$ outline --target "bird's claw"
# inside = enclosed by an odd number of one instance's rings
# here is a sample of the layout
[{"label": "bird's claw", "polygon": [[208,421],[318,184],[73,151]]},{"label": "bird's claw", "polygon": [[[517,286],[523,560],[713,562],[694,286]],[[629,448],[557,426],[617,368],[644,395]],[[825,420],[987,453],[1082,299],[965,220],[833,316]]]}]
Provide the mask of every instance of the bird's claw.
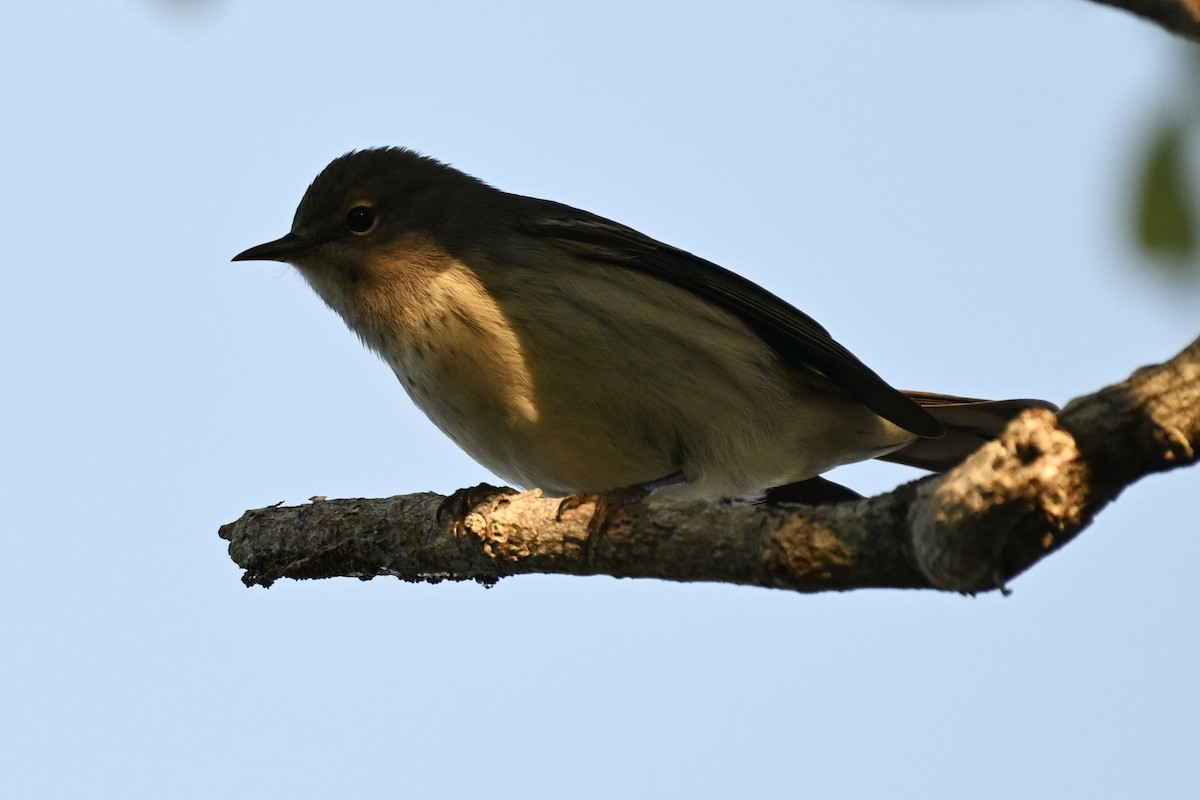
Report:
[{"label": "bird's claw", "polygon": [[453,526],[456,542],[466,530],[465,521],[467,515],[479,504],[496,497],[517,494],[517,490],[510,487],[498,487],[483,482],[475,486],[459,489],[447,497],[439,504],[436,514],[439,525],[444,528]]},{"label": "bird's claw", "polygon": [[619,510],[624,506],[645,500],[652,492],[643,485],[637,485],[603,492],[579,492],[568,495],[560,502],[556,515],[556,522],[561,522],[563,514],[590,503],[595,507],[587,525],[587,534],[583,546],[584,558],[590,561],[592,554]]}]

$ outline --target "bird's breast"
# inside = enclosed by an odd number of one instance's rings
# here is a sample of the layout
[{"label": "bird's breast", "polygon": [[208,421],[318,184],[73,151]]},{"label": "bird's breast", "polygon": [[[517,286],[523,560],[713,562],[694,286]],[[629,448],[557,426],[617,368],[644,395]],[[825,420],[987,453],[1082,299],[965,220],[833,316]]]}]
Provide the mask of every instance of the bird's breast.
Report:
[{"label": "bird's breast", "polygon": [[465,449],[491,466],[496,457],[488,457],[489,451],[506,450],[504,442],[514,432],[537,423],[539,415],[526,354],[504,311],[468,267],[451,259],[443,259],[436,269],[422,270],[400,287],[393,287],[382,307],[374,313],[376,334],[368,343],[388,362],[416,404],[446,433]]}]

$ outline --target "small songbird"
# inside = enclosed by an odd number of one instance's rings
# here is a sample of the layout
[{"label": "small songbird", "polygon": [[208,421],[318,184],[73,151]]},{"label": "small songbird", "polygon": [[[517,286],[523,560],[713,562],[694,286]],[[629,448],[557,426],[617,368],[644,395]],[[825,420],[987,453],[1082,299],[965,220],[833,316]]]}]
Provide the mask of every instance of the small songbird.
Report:
[{"label": "small songbird", "polygon": [[558,203],[503,192],[436,160],[399,147],[353,151],[334,160],[316,177],[299,204],[289,234],[239,253],[234,259],[289,262],[362,341],[388,363],[412,399],[438,427],[481,464],[509,482],[557,495],[651,489],[695,499],[791,497],[787,490],[839,465],[877,457],[937,471],[949,469],[1027,406],[1054,407],[1037,400],[986,401],[894,389],[801,311],[739,275],[610,220]]}]

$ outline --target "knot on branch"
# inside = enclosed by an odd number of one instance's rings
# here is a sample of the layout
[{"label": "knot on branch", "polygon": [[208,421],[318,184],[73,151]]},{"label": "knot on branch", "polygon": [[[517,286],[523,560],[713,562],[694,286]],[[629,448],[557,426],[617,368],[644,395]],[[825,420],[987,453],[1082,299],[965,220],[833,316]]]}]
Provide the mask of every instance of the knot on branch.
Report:
[{"label": "knot on branch", "polygon": [[1002,586],[1003,577],[1012,572],[1003,555],[1011,542],[1038,542],[1044,550],[1055,545],[1054,528],[1076,525],[1084,512],[1076,489],[1087,482],[1074,437],[1059,427],[1052,412],[1033,408],[1012,422],[999,439],[989,442],[943,479],[919,488],[919,501],[911,506],[910,525],[913,553],[921,571],[935,587],[967,593]]}]

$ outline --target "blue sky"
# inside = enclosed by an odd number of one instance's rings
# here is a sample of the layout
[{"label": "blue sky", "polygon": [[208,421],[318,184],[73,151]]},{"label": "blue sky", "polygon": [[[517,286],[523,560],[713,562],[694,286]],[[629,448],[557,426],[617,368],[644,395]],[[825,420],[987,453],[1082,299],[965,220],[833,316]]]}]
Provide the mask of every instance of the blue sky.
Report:
[{"label": "blue sky", "polygon": [[[321,796],[387,792],[406,796],[587,797],[893,796],[1054,797],[1182,796],[1191,790],[1199,735],[1195,470],[1149,479],[1127,491],[1080,539],[1015,582],[1011,598],[876,591],[811,597],[734,587],[555,577],[509,579],[494,588],[342,580],[245,590],[215,531],[247,508],[283,501],[451,490],[489,477],[420,416],[391,375],[284,265],[228,262],[237,251],[285,232],[304,187],[327,161],[351,148],[387,144],[414,146],[507,190],[551,198],[609,216],[745,274],[809,312],[895,385],[984,396],[1041,396],[1061,403],[1174,354],[1196,335],[1196,287],[1153,282],[1126,238],[1127,195],[1143,140],[1179,96],[1184,50],[1150,25],[1091,3],[691,3],[319,4],[125,2],[14,4],[0,27],[1,164],[6,289],[0,296],[6,577],[1,584],[0,794],[13,797]],[[861,465],[838,476],[864,491],[886,490],[913,473],[885,465]]]}]

